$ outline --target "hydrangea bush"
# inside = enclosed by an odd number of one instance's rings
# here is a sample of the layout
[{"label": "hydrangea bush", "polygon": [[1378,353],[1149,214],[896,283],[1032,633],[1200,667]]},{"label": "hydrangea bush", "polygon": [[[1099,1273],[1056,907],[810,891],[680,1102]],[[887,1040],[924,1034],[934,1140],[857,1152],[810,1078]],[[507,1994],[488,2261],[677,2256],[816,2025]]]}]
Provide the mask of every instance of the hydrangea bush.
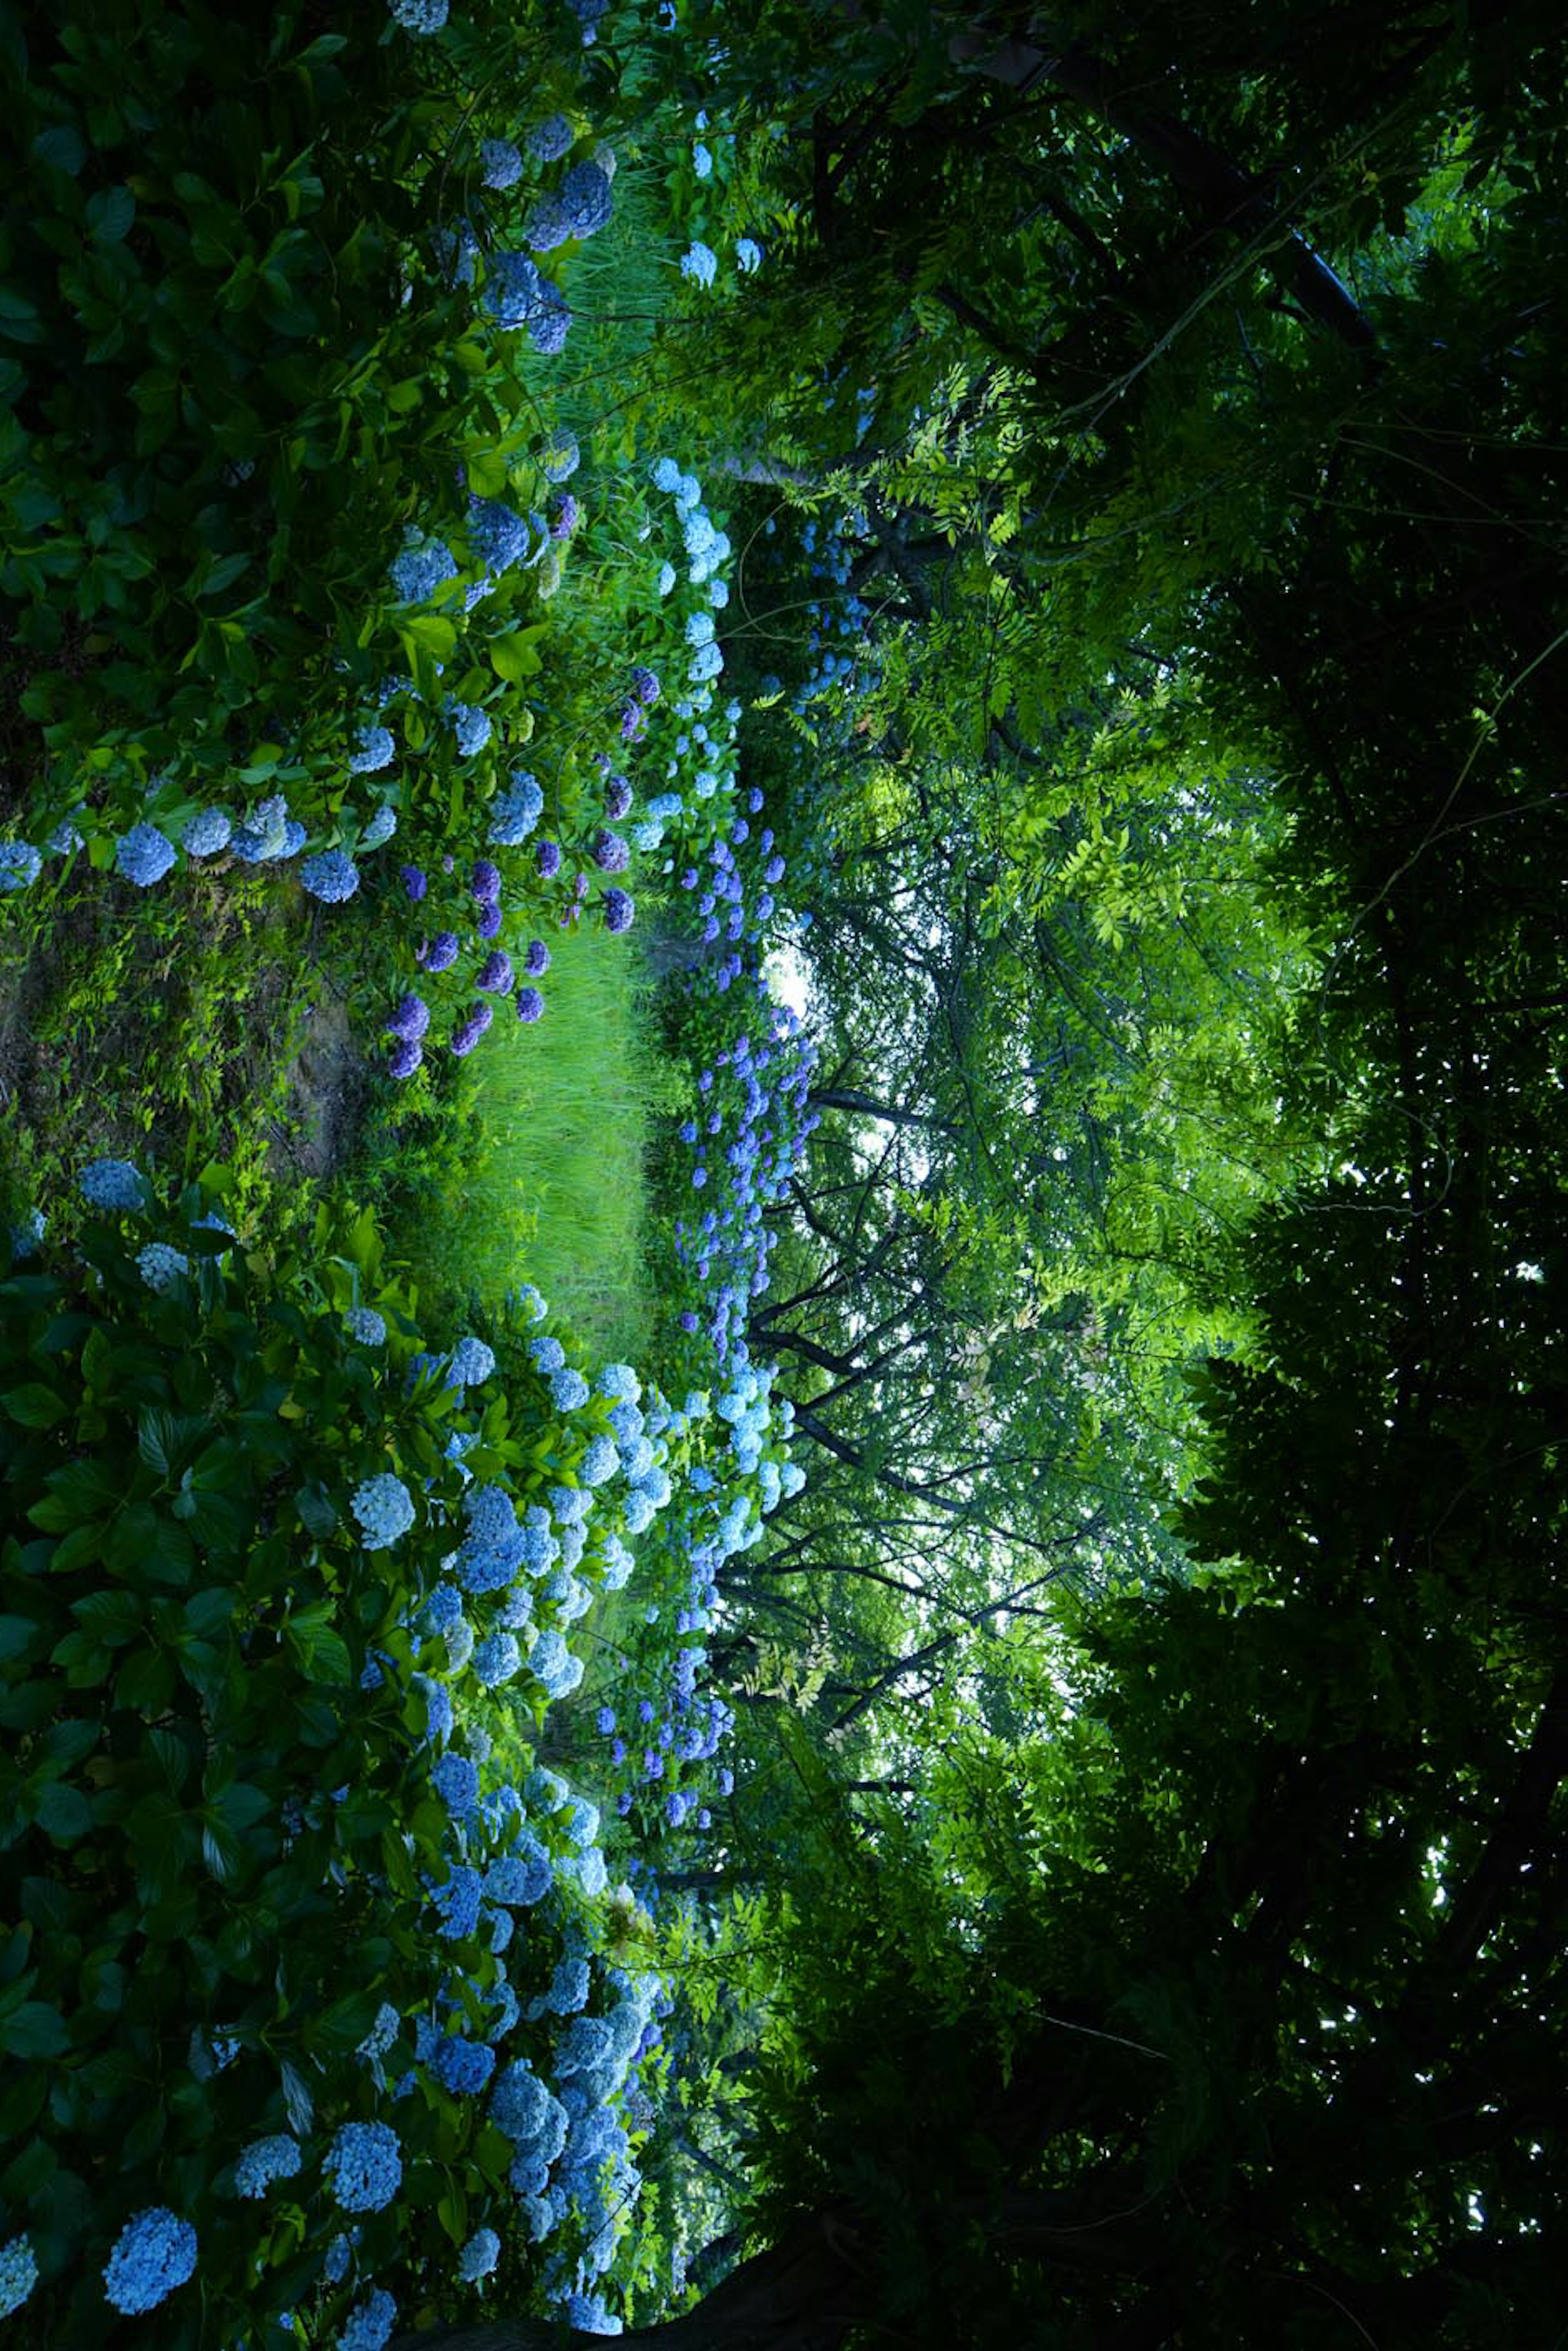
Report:
[{"label": "hydrangea bush", "polygon": [[[91,1176],[103,1209],[69,1260],[37,1252],[1,1282],[8,1534],[0,1561],[0,1714],[7,1731],[0,2040],[13,2064],[0,2095],[7,2281],[73,2343],[106,2339],[113,2312],[172,2305],[193,2275],[231,2342],[285,2309],[343,2328],[380,2293],[407,2314],[477,2286],[487,2232],[528,2249],[537,2293],[554,2306],[612,2273],[638,2188],[622,2096],[656,2039],[661,1987],[604,1958],[611,1886],[597,1805],[528,1760],[552,1708],[582,1677],[571,1628],[632,1574],[637,1544],[683,1484],[706,1399],[680,1413],[619,1365],[558,1404],[567,1364],[525,1307],[538,1360],[499,1394],[494,1349],[471,1332],[440,1353],[420,1348],[408,1298],[384,1280],[368,1218],[338,1234],[324,1215],[308,1256],[246,1257],[193,1189],[160,1217],[152,1188]],[[152,1224],[176,1233],[186,1271],[150,1289],[135,1262]],[[387,1332],[372,1353],[358,1332],[371,1312]]]}]

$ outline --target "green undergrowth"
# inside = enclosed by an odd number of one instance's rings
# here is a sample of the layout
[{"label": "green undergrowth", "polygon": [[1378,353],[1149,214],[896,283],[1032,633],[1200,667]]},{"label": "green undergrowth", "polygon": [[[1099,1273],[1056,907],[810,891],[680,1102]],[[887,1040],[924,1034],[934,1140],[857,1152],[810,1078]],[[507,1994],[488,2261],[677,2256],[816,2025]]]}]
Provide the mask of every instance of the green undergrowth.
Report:
[{"label": "green undergrowth", "polygon": [[591,932],[553,933],[550,968],[541,983],[548,1010],[538,1027],[503,1017],[465,1071],[463,1116],[454,1128],[453,1157],[429,1186],[402,1207],[399,1240],[424,1295],[454,1302],[497,1299],[525,1280],[533,1281],[591,1353],[643,1359],[656,1304],[644,1263],[648,1152],[656,1119],[675,1107],[683,1082],[654,1045],[645,967],[628,942],[620,951]]}]

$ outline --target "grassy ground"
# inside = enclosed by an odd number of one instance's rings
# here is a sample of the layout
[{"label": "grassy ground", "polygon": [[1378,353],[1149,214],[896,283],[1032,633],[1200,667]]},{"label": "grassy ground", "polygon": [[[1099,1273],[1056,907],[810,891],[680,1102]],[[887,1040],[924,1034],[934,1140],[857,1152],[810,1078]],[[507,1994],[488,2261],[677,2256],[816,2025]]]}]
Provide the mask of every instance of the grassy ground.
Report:
[{"label": "grassy ground", "polygon": [[654,1301],[643,1261],[644,1164],[653,1121],[673,1107],[679,1081],[659,1057],[653,1037],[643,967],[631,944],[576,932],[551,935],[551,967],[541,984],[548,1010],[537,1027],[501,1018],[474,1056],[465,1147],[436,1196],[423,1203],[401,1241],[423,1296],[497,1298],[531,1280],[594,1353],[638,1359],[652,1322]]}]

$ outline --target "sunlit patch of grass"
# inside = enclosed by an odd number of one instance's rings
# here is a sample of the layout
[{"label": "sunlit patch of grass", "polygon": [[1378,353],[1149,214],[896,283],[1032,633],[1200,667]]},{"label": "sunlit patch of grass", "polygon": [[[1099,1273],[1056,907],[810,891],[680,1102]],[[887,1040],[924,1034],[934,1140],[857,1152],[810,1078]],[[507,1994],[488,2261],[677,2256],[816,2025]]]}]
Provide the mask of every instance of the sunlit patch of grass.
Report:
[{"label": "sunlit patch of grass", "polygon": [[653,1042],[642,966],[629,946],[594,930],[551,935],[551,967],[540,983],[548,1010],[537,1025],[519,1024],[506,1005],[472,1060],[473,1109],[461,1165],[453,1169],[439,1204],[426,1205],[406,1246],[422,1290],[496,1302],[525,1280],[533,1281],[594,1353],[639,1359],[652,1327],[655,1302],[643,1256],[647,1193],[644,1165],[653,1122],[673,1103],[678,1081]]}]

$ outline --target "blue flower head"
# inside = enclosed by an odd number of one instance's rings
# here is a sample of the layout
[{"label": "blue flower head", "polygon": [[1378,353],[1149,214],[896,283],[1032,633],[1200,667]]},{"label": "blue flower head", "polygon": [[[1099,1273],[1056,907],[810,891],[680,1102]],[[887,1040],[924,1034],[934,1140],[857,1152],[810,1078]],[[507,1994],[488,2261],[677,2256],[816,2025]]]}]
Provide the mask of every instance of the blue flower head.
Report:
[{"label": "blue flower head", "polygon": [[189,856],[204,857],[216,854],[228,846],[233,830],[231,819],[218,809],[203,809],[188,820],[182,833],[182,844]]},{"label": "blue flower head", "polygon": [[705,287],[712,286],[716,269],[716,255],[700,240],[694,240],[680,262],[681,275]]},{"label": "blue flower head", "polygon": [[243,2152],[235,2166],[235,2185],[236,2194],[248,2199],[259,2199],[275,2181],[294,2178],[301,2168],[301,2151],[295,2138],[286,2134],[277,2134],[252,2142]]},{"label": "blue flower head", "polygon": [[[396,2316],[396,2299],[384,2289],[376,2289],[351,2311],[338,2339],[338,2351],[385,2351]],[[444,19],[447,0],[435,0]]]},{"label": "blue flower head", "polygon": [[438,588],[457,576],[459,568],[449,549],[440,541],[426,544],[417,543],[402,551],[390,567],[390,577],[397,601],[420,604],[429,601]]},{"label": "blue flower head", "polygon": [[131,1164],[110,1158],[100,1158],[91,1162],[83,1169],[79,1181],[83,1196],[91,1207],[106,1213],[133,1212],[144,1207],[145,1191],[141,1176]]},{"label": "blue flower head", "polygon": [[117,841],[115,852],[116,864],[122,876],[138,887],[148,888],[162,879],[175,862],[176,852],[173,843],[154,826],[143,823],[135,826]]},{"label": "blue flower head", "polygon": [[0,2248],[0,2320],[9,2316],[26,2301],[37,2281],[38,2271],[29,2237],[19,2233]]},{"label": "blue flower head", "polygon": [[458,2259],[458,2275],[466,2282],[473,2283],[489,2274],[495,2268],[499,2256],[500,2240],[494,2230],[484,2228],[475,2233],[463,2248]]},{"label": "blue flower head", "polygon": [[353,895],[359,887],[359,874],[350,857],[342,850],[332,850],[306,860],[300,871],[301,884],[307,893],[325,904],[341,904]]},{"label": "blue flower head", "polygon": [[340,2127],[322,2166],[339,2208],[349,2212],[382,2211],[391,2202],[402,2181],[401,2147],[395,2133],[385,2124],[352,2122]]},{"label": "blue flower head", "polygon": [[367,1550],[388,1548],[413,1525],[415,1515],[413,1500],[403,1484],[391,1473],[382,1473],[361,1484],[350,1499],[350,1508],[363,1529],[363,1544]]},{"label": "blue flower head", "polygon": [[127,2223],[116,2241],[103,2273],[107,2297],[115,2309],[127,2315],[145,2314],[192,2277],[196,2266],[197,2242],[195,2229],[165,2207],[146,2208]]},{"label": "blue flower head", "polygon": [[[28,887],[37,879],[42,864],[42,853],[30,843],[17,840],[0,842],[0,891],[14,892]],[[25,2237],[11,2241],[17,2244],[26,2244]]]}]

